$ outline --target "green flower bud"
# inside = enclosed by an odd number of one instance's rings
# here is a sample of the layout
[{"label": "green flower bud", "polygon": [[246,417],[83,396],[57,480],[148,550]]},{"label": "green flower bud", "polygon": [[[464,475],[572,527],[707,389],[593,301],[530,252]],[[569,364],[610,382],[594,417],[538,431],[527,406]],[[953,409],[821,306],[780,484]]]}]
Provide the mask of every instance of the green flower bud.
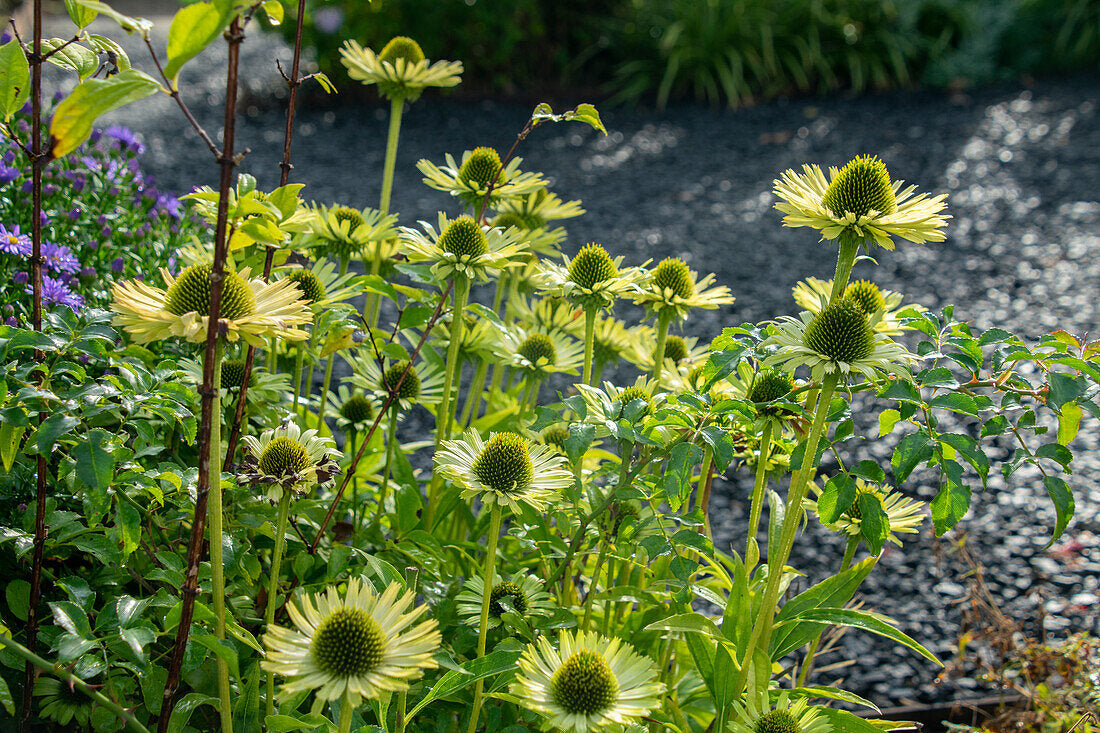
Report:
[{"label": "green flower bud", "polygon": [[896,200],[889,174],[884,164],[877,156],[859,156],[844,166],[828,187],[822,201],[823,205],[839,218],[848,212],[860,217],[867,215],[869,211],[874,210],[885,215],[893,214],[896,209]]},{"label": "green flower bud", "polygon": [[[401,377],[409,363],[402,362],[389,367],[382,376],[382,386],[388,393],[396,389],[396,395],[397,399],[411,400],[420,397],[421,381],[415,367],[410,367],[402,380]],[[400,387],[397,381],[401,380]]]},{"label": "green flower bud", "polygon": [[304,300],[311,304],[323,299],[325,295],[325,287],[316,274],[309,270],[303,268],[299,268],[292,271],[286,278],[294,283],[301,293]]},{"label": "green flower bud", "polygon": [[360,424],[368,422],[374,418],[374,407],[370,400],[360,394],[354,394],[347,399],[340,408],[340,413],[343,418],[354,424]]},{"label": "green flower bud", "polygon": [[483,485],[493,491],[504,494],[510,494],[528,488],[533,478],[533,466],[529,453],[528,441],[516,433],[506,432],[492,436],[472,465],[473,473]]},{"label": "green flower bud", "polygon": [[[222,361],[221,366],[221,387],[224,389],[240,389],[243,382],[245,367],[245,361],[238,359],[227,359]],[[256,370],[255,367],[250,375],[250,387]]]},{"label": "green flower bud", "polygon": [[580,286],[586,288],[591,288],[597,284],[612,279],[619,273],[612,259],[603,246],[593,243],[589,243],[582,248],[570,263],[568,270],[570,280]]},{"label": "green flower bud", "polygon": [[688,349],[686,343],[683,338],[674,335],[672,336],[667,336],[664,348],[664,359],[670,359],[677,365],[688,356]]},{"label": "green flower bud", "polygon": [[546,334],[537,333],[531,335],[521,343],[517,349],[518,353],[534,365],[543,366],[553,366],[557,360],[557,352],[553,340]]},{"label": "green flower bud", "polygon": [[403,36],[398,36],[391,39],[382,49],[378,56],[379,60],[393,64],[399,59],[403,59],[410,64],[416,64],[423,60],[425,56],[419,44],[413,39]]},{"label": "green flower bud", "polygon": [[496,618],[500,618],[505,608],[500,604],[501,599],[506,599],[520,616],[524,615],[528,607],[527,599],[520,587],[513,582],[505,581],[494,586],[490,592],[490,614]]},{"label": "green flower bud", "polygon": [[825,306],[810,322],[806,329],[803,341],[808,348],[836,362],[852,363],[867,357],[873,352],[875,337],[867,316],[861,305],[855,301],[845,298],[839,302]]},{"label": "green flower bud", "polygon": [[360,211],[350,207],[344,206],[340,206],[333,210],[332,215],[339,223],[349,222],[348,233],[349,235],[353,234],[357,228],[365,224],[365,221]]},{"label": "green flower bud", "polygon": [[496,150],[489,147],[478,147],[473,150],[468,158],[462,163],[458,175],[458,179],[465,184],[481,189],[485,188],[496,178],[496,184],[504,183],[503,177],[497,177],[498,172],[501,168],[501,160]]},{"label": "green flower bud", "polygon": [[753,402],[760,403],[770,402],[790,394],[794,387],[794,380],[789,374],[771,369],[765,369],[757,373],[754,378],[748,394],[748,399]]},{"label": "green flower bud", "polygon": [[347,678],[363,675],[375,669],[386,656],[386,637],[379,625],[367,612],[359,608],[341,607],[330,612],[316,629],[310,647],[310,654],[319,669],[336,677]]},{"label": "green flower bud", "polygon": [[479,225],[468,214],[451,221],[438,238],[438,246],[445,251],[458,257],[471,257],[484,255],[488,250],[488,244],[484,233]]},{"label": "green flower bud", "polygon": [[867,280],[859,280],[849,284],[843,297],[853,300],[859,304],[866,314],[870,315],[885,308],[885,300],[878,286]]}]

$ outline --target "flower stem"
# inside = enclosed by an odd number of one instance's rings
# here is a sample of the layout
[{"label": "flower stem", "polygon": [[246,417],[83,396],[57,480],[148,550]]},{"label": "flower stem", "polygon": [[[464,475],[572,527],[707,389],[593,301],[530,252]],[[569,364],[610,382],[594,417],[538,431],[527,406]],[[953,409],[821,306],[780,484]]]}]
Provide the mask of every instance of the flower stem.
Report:
[{"label": "flower stem", "polygon": [[292,376],[294,388],[293,413],[296,420],[298,417],[298,411],[302,386],[302,376],[304,361],[305,350],[302,344],[295,345],[297,353],[295,359],[294,371]]},{"label": "flower stem", "polygon": [[21,658],[34,667],[57,677],[63,682],[86,695],[98,705],[110,711],[126,724],[126,728],[141,733],[149,733],[148,729],[133,717],[131,713],[92,687],[61,665],[52,663],[36,654],[7,636],[0,635],[0,646]]},{"label": "flower stem", "polygon": [[845,553],[842,560],[840,571],[841,573],[850,568],[860,541],[860,535],[850,535],[848,538]]},{"label": "flower stem", "polygon": [[655,381],[654,389],[658,387],[661,378],[664,360],[664,351],[667,334],[671,318],[671,313],[666,310],[662,310],[658,316],[658,326],[656,347],[654,353],[654,365],[651,374],[651,379]]},{"label": "flower stem", "polygon": [[[800,668],[796,686],[800,687],[804,686],[813,666],[813,660],[819,647],[821,639],[820,633],[812,641]],[[852,535],[848,537],[846,549],[839,572],[843,572],[849,569],[860,541],[860,535]]]},{"label": "flower stem", "polygon": [[[284,488],[279,503],[269,581],[267,591],[264,625],[265,631],[269,630],[273,624],[276,611],[278,607],[278,585],[285,542],[285,536],[289,513],[291,494],[290,490]],[[266,716],[274,715],[274,673],[269,671],[267,675],[266,684],[267,695],[266,702]]]},{"label": "flower stem", "polygon": [[830,299],[830,303],[837,301],[841,298],[846,290],[849,281],[852,268],[860,246],[861,240],[853,234],[842,233],[840,237],[840,244]]},{"label": "flower stem", "polygon": [[398,408],[396,401],[390,409],[389,422],[386,439],[386,454],[382,480],[379,491],[378,503],[374,521],[379,523],[385,512],[385,501],[387,497],[394,453],[397,441],[396,434],[398,419]]},{"label": "flower stem", "polygon": [[696,507],[701,511],[703,518],[703,530],[708,539],[712,537],[708,513],[713,462],[713,450],[708,443],[704,451],[699,478],[696,488]]},{"label": "flower stem", "polygon": [[350,733],[353,714],[353,710],[350,699],[346,694],[342,699],[340,710],[338,726],[338,733]]},{"label": "flower stem", "polygon": [[608,545],[607,536],[605,533],[601,540],[599,553],[596,564],[591,577],[591,582],[584,601],[585,609],[584,616],[580,627],[585,631],[589,631],[590,627],[593,603],[596,592],[598,580],[606,558],[608,550]]},{"label": "flower stem", "polygon": [[322,388],[320,395],[320,403],[318,409],[317,424],[318,434],[324,436],[329,432],[325,424],[324,420],[333,370],[335,354],[328,356],[326,365]]},{"label": "flower stem", "polygon": [[749,555],[751,546],[755,544],[761,515],[764,492],[767,480],[767,458],[770,451],[773,428],[772,420],[768,420],[763,429],[760,440],[755,479],[751,500],[751,505],[746,550],[746,559]]},{"label": "flower stem", "polygon": [[[351,511],[353,534],[358,527],[357,516],[359,501],[358,502],[359,487],[357,467],[352,465],[354,458],[349,463],[349,470],[355,471],[351,477],[352,482]],[[347,439],[350,446],[348,456],[353,457],[356,455],[358,430],[353,427],[347,431]]]},{"label": "flower stem", "polygon": [[734,688],[736,696],[744,691],[750,664],[755,649],[767,650],[779,596],[784,566],[789,556],[803,512],[802,507],[814,471],[818,445],[824,432],[833,394],[839,381],[839,375],[833,372],[825,377],[810,432],[806,440],[802,468],[793,474],[787,496],[786,511],[779,538],[770,537],[769,542],[779,541],[778,551],[769,554],[770,560],[764,597],[738,672]]},{"label": "flower stem", "polygon": [[459,420],[460,427],[468,427],[474,416],[475,405],[480,402],[488,374],[488,360],[483,358],[479,362],[472,380],[462,412],[462,416]]},{"label": "flower stem", "polygon": [[[483,593],[477,650],[477,659],[485,656],[492,586],[497,548],[502,520],[502,506],[495,501],[491,509],[488,541],[483,568]],[[471,710],[467,733],[475,733],[482,703],[484,687],[484,679],[479,679],[476,684],[474,698]]]},{"label": "flower stem", "polygon": [[596,308],[587,308],[585,311],[585,341],[584,366],[582,380],[585,385],[592,385],[592,366],[594,347],[594,331],[597,312]]},{"label": "flower stem", "polygon": [[[210,535],[209,539],[213,609],[216,617],[215,634],[217,639],[224,640],[226,636],[225,576],[224,572],[223,549],[224,522],[221,477],[220,469],[222,465],[221,442],[222,415],[220,394],[222,351],[222,342],[220,336],[215,346],[213,387],[214,391],[211,420],[209,464],[211,468],[210,487],[209,520]],[[227,662],[219,656],[217,662],[221,728],[224,733],[232,733],[231,695]]]},{"label": "flower stem", "polygon": [[459,349],[464,327],[464,312],[470,289],[469,279],[464,275],[456,274],[454,280],[454,304],[451,317],[450,339],[445,369],[445,377],[442,398],[437,416],[436,448],[442,440],[450,439],[454,413],[452,398],[456,382],[461,382],[461,371],[459,367]]},{"label": "flower stem", "polygon": [[396,157],[404,104],[404,98],[396,98],[391,101],[391,109],[390,120],[384,164],[382,187],[379,209],[382,215],[387,214],[389,209]]}]

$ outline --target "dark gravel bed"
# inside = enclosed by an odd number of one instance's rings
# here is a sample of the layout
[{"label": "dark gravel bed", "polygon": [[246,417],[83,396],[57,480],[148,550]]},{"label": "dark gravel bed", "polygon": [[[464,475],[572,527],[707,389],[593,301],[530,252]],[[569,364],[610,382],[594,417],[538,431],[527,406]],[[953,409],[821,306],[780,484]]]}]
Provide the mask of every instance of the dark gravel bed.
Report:
[{"label": "dark gravel bed", "polygon": [[[878,269],[862,265],[855,272],[932,309],[955,302],[958,316],[984,329],[997,324],[1031,338],[1057,327],[1076,333],[1100,331],[1100,201],[1100,120],[1100,78],[1081,76],[956,95],[902,92],[853,99],[795,99],[734,112],[681,106],[663,113],[616,111],[603,115],[610,134],[603,138],[578,125],[540,129],[521,147],[526,166],[546,172],[560,196],[581,199],[589,213],[570,225],[567,250],[595,240],[633,262],[676,255],[730,287],[738,300],[730,309],[694,313],[684,331],[709,338],[726,326],[795,312],[789,288],[805,276],[830,277],[836,252],[808,231],[783,229],[770,192],[772,180],[783,170],[809,161],[835,166],[865,151],[881,155],[895,176],[917,182],[922,190],[949,193],[951,224],[947,243],[880,252]],[[902,629],[950,660],[968,601],[967,567],[949,550],[964,533],[1000,609],[1031,634],[1061,635],[1072,629],[1099,630],[1100,539],[1099,430],[1089,421],[1075,444],[1077,517],[1054,550],[1044,550],[1055,516],[1036,476],[1019,473],[1007,487],[995,469],[987,491],[974,484],[974,509],[956,531],[937,541],[928,525],[900,551],[891,547],[862,590],[867,606],[897,618]],[[294,181],[305,182],[307,199],[376,206],[388,118],[381,105],[300,109],[294,148]],[[481,144],[507,149],[530,110],[524,106],[425,100],[406,111],[392,200],[405,225],[433,216],[439,206],[454,214],[453,200],[422,185],[414,164],[422,156],[435,161]],[[843,677],[847,686],[884,705],[962,697],[983,689],[968,668],[937,682],[938,669],[922,659],[870,635],[852,632],[829,661],[852,658],[855,665],[815,678],[824,685]],[[208,154],[165,97],[128,108],[110,119],[138,130],[148,147],[146,162],[162,187],[179,190],[217,179]],[[284,118],[279,106],[246,102],[238,129],[240,147],[250,147],[243,167],[268,187],[276,184]],[[183,89],[203,124],[218,130],[218,82],[224,51],[216,48],[185,70]],[[717,544],[742,549],[750,478],[720,482],[713,503]],[[791,560],[813,580],[839,564],[844,545],[812,522]],[[257,100],[278,86],[271,59],[286,50],[269,37],[246,43],[247,84]],[[903,490],[926,500],[935,494],[934,477],[917,474]],[[857,450],[888,460],[890,444],[868,441]]]}]

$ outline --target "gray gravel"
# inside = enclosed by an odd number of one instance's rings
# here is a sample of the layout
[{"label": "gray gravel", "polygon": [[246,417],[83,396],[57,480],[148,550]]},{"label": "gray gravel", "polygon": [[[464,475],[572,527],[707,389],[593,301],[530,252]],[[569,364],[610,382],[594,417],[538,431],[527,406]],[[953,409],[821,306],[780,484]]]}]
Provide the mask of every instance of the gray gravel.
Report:
[{"label": "gray gravel", "polygon": [[[955,95],[903,92],[852,99],[799,99],[733,112],[682,106],[663,113],[607,111],[607,138],[573,125],[538,130],[521,149],[527,167],[546,172],[560,196],[581,199],[589,213],[570,225],[569,251],[596,240],[631,262],[676,255],[730,287],[738,300],[731,309],[693,314],[685,331],[710,338],[725,326],[795,312],[789,288],[807,275],[830,277],[836,252],[806,231],[781,228],[770,185],[782,170],[810,161],[835,166],[862,152],[878,153],[894,173],[929,191],[948,191],[952,220],[947,243],[881,252],[877,270],[861,265],[856,272],[931,308],[956,302],[958,316],[983,329],[997,324],[1031,338],[1056,327],[1076,333],[1100,331],[1097,290],[1100,279],[1100,121],[1100,81],[1093,75]],[[1054,514],[1035,476],[1020,472],[1007,487],[994,470],[988,491],[975,487],[973,512],[947,539],[934,540],[929,527],[901,551],[889,550],[863,589],[867,604],[898,619],[902,629],[950,660],[967,600],[966,569],[949,549],[964,532],[1000,608],[1032,635],[1099,628],[1100,530],[1096,423],[1089,421],[1075,444],[1077,517],[1056,549],[1044,551]],[[382,106],[306,107],[299,111],[292,180],[306,183],[307,199],[376,206],[388,114]],[[406,111],[392,204],[407,225],[442,209],[456,213],[451,198],[422,186],[415,164],[420,156],[436,161],[482,144],[506,150],[530,110],[524,105],[424,100]],[[824,685],[839,679],[882,705],[938,700],[978,692],[981,686],[965,668],[938,684],[936,668],[918,657],[865,634],[849,633],[832,659],[854,658],[854,666],[815,678]],[[123,109],[110,119],[138,130],[147,146],[146,164],[163,188],[181,190],[217,179],[210,157],[165,97]],[[238,129],[241,144],[252,148],[243,166],[268,186],[276,185],[284,119],[280,105],[262,102],[280,90],[272,59],[290,56],[279,41],[252,37],[246,43],[243,61],[249,93]],[[195,61],[184,73],[182,88],[203,124],[217,131],[223,49],[216,47]],[[720,481],[714,501],[718,544],[741,547],[747,509],[745,480]],[[843,546],[812,522],[792,561],[813,579],[839,564]],[[934,477],[917,474],[903,489],[926,500],[935,494]],[[889,456],[889,444],[861,445],[865,455]]]}]

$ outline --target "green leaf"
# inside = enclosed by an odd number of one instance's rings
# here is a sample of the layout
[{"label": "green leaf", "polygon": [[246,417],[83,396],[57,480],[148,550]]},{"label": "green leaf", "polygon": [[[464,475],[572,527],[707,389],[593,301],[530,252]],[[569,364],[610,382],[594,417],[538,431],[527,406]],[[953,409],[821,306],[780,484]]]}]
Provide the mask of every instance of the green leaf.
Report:
[{"label": "green leaf", "polygon": [[282,23],[284,19],[284,8],[279,0],[266,0],[262,3],[262,7],[270,23],[276,26]]},{"label": "green leaf", "polygon": [[848,474],[842,472],[830,478],[827,482],[817,502],[817,511],[822,521],[826,523],[836,522],[840,517],[852,504],[856,497],[857,489],[856,484]]},{"label": "green leaf", "polygon": [[84,638],[91,635],[91,627],[86,613],[77,605],[69,601],[49,602],[50,608],[56,623],[72,635]]},{"label": "green leaf", "polygon": [[1014,339],[1014,335],[1010,332],[1000,328],[991,328],[983,333],[978,340],[979,346],[984,346]]},{"label": "green leaf", "polygon": [[167,729],[169,733],[184,733],[191,716],[195,709],[205,704],[211,705],[217,712],[220,706],[218,698],[198,693],[189,693],[180,699],[172,710]]},{"label": "green leaf", "polygon": [[237,699],[233,706],[233,730],[248,733],[261,730],[260,723],[260,706],[259,685],[262,675],[257,661],[249,669],[246,675],[246,682],[242,685],[243,693]]},{"label": "green leaf", "polygon": [[584,423],[574,423],[569,426],[569,435],[563,443],[563,447],[571,464],[575,466],[579,464],[595,437],[595,425]]},{"label": "green leaf", "polygon": [[1064,469],[1068,469],[1073,457],[1072,452],[1066,447],[1057,443],[1049,443],[1041,446],[1034,452],[1037,457],[1049,459],[1059,463]]},{"label": "green leaf", "polygon": [[83,80],[95,73],[100,65],[98,55],[90,49],[78,43],[68,43],[64,40],[59,38],[53,38],[42,41],[43,52],[51,54],[48,61],[58,67],[76,73],[79,80]]},{"label": "green leaf", "polygon": [[860,521],[860,531],[872,555],[876,557],[880,555],[884,544],[887,539],[890,525],[881,501],[877,496],[867,493],[859,494],[857,501],[861,516]]},{"label": "green leaf", "polygon": [[15,717],[15,710],[14,701],[7,683],[2,676],[0,679],[0,703],[10,716]]},{"label": "green leaf", "polygon": [[799,697],[832,699],[866,707],[873,710],[877,713],[880,712],[879,708],[872,702],[856,694],[840,688],[828,686],[797,687],[790,690],[790,695]]},{"label": "green leaf", "polygon": [[94,9],[80,4],[74,0],[65,0],[66,9],[70,18],[78,28],[82,29],[89,25],[98,15],[98,11]]},{"label": "green leaf", "polygon": [[77,476],[86,486],[98,490],[104,490],[110,486],[114,474],[115,460],[111,453],[104,447],[104,443],[109,439],[109,432],[99,428],[95,428],[89,431],[87,440],[76,445],[71,451],[71,455],[75,462],[75,468]]},{"label": "green leaf", "polygon": [[1048,404],[1057,409],[1066,403],[1071,401],[1081,394],[1082,379],[1074,375],[1061,372],[1052,372],[1048,374],[1049,391],[1047,397]]},{"label": "green leaf", "polygon": [[229,17],[211,3],[199,2],[181,8],[174,17],[170,26],[167,47],[168,60],[163,72],[175,88],[179,73],[184,64],[196,56],[220,35],[228,23]]},{"label": "green leaf", "polygon": [[935,528],[936,535],[941,536],[959,522],[968,511],[971,499],[971,492],[968,487],[947,477],[943,482],[939,492],[930,504]]},{"label": "green leaf", "polygon": [[240,674],[237,650],[228,639],[219,639],[211,634],[193,634],[191,638],[195,642],[208,649],[225,662],[232,677],[239,680]]},{"label": "green leaf", "polygon": [[652,623],[644,628],[648,631],[670,631],[680,633],[697,633],[720,640],[723,636],[717,625],[710,619],[698,613],[686,613],[668,617]]},{"label": "green leaf", "polygon": [[1056,476],[1045,476],[1043,480],[1044,487],[1054,503],[1057,515],[1056,524],[1053,535],[1047,547],[1059,539],[1075,512],[1075,502],[1071,491],[1064,480]]},{"label": "green leaf", "polygon": [[465,688],[478,680],[513,670],[516,662],[522,653],[520,650],[496,650],[482,657],[468,661],[461,665],[461,670],[452,670],[443,675],[435,685],[421,701],[409,711],[406,719],[409,720],[421,710],[433,701],[443,698]]},{"label": "green leaf", "polygon": [[2,461],[4,472],[10,471],[14,463],[15,456],[18,454],[22,437],[26,429],[25,427],[17,427],[8,422],[0,423],[0,461]]},{"label": "green leaf", "polygon": [[927,435],[920,433],[913,433],[906,436],[900,441],[893,454],[891,462],[896,482],[900,484],[905,481],[916,467],[932,458],[934,454],[934,445]]},{"label": "green leaf", "polygon": [[115,10],[107,3],[96,0],[72,0],[77,4],[86,8],[94,10],[113,20],[127,33],[137,33],[146,39],[153,27],[153,22],[143,18],[128,16]]},{"label": "green leaf", "polygon": [[886,479],[885,473],[876,461],[868,459],[860,461],[858,465],[852,467],[850,471],[852,475],[864,479],[873,483],[883,483]]},{"label": "green leaf", "polygon": [[900,412],[894,409],[886,409],[879,416],[879,436],[880,438],[892,432],[896,424],[900,421],[901,417]]},{"label": "green leaf", "polygon": [[[943,666],[936,656],[916,641],[890,624],[885,616],[878,614],[850,609],[832,608],[809,609],[801,614],[798,619],[828,624],[862,629],[893,640],[937,664]],[[780,624],[776,623],[777,630]]]},{"label": "green leaf", "polygon": [[575,109],[556,115],[548,103],[540,103],[535,108],[531,116],[533,127],[545,122],[579,121],[587,124],[606,135],[607,131],[602,122],[598,111],[593,105],[585,103],[578,105]]},{"label": "green leaf", "polygon": [[335,730],[335,726],[324,716],[319,713],[310,713],[297,717],[279,714],[267,716],[265,720],[265,726],[267,733],[292,733],[298,731],[306,731]]},{"label": "green leaf", "polygon": [[55,413],[47,418],[39,427],[33,437],[37,452],[43,455],[49,455],[58,439],[72,430],[79,422],[76,418],[62,413]]},{"label": "green leaf", "polygon": [[966,394],[960,393],[950,393],[936,396],[928,403],[930,407],[946,409],[951,411],[974,416],[979,415],[979,408],[974,398]]},{"label": "green leaf", "polygon": [[0,47],[0,110],[4,115],[5,121],[9,121],[14,113],[20,109],[28,98],[30,85],[29,66],[24,50],[18,41],[13,39]]},{"label": "green leaf", "polygon": [[140,513],[136,507],[128,501],[118,498],[116,504],[116,522],[123,556],[127,557],[139,547],[141,535],[141,518]]},{"label": "green leaf", "polygon": [[135,69],[130,69],[105,79],[88,79],[80,83],[67,98],[58,104],[50,125],[51,146],[50,151],[53,158],[63,157],[74,150],[89,137],[93,124],[101,115],[126,104],[148,96],[162,87],[153,78]]},{"label": "green leaf", "polygon": [[1057,442],[1064,446],[1068,446],[1076,437],[1083,414],[1082,408],[1076,404],[1072,403],[1067,403],[1062,406],[1062,410],[1059,415],[1057,435]]},{"label": "green leaf", "polygon": [[[848,569],[815,585],[783,604],[776,617],[776,621],[797,621],[804,612],[817,608],[826,608],[840,607],[847,603],[876,564],[876,559],[866,558]],[[824,624],[801,623],[784,626],[782,630],[777,628],[770,645],[772,652],[778,652],[783,656],[817,638],[824,629]]]},{"label": "green leaf", "polygon": [[[848,733],[883,733],[883,728],[875,725],[871,722],[848,711],[824,707],[817,707],[816,709],[828,721],[833,730]],[[895,727],[911,730],[914,726],[907,726],[903,723],[899,723]],[[889,731],[894,728],[885,728]]]}]

